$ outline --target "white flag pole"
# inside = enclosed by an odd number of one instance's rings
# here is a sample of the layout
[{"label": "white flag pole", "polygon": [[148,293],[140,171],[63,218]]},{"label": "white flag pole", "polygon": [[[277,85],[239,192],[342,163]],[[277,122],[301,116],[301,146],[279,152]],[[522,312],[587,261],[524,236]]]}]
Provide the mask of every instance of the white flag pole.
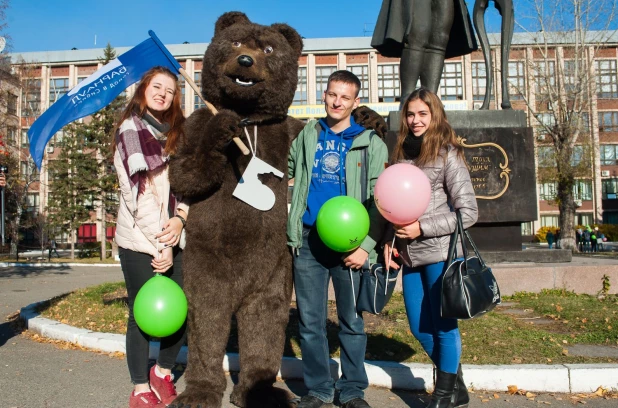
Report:
[{"label": "white flag pole", "polygon": [[[208,109],[215,115],[218,113],[217,109],[210,103],[204,99],[199,89],[193,80],[186,72],[183,68],[179,69],[180,74],[184,77],[186,81],[191,87],[194,91],[205,104]],[[250,152],[249,150],[239,137],[234,137],[233,140],[244,155],[248,155]]]}]

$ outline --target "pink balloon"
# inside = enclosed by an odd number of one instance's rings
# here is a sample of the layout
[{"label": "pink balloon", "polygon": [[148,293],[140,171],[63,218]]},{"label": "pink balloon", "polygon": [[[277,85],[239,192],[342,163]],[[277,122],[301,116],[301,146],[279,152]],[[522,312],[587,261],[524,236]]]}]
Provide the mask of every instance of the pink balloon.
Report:
[{"label": "pink balloon", "polygon": [[374,191],[374,198],[378,209],[385,219],[397,225],[406,225],[415,221],[422,215],[423,215],[429,204],[431,193],[431,186],[429,180],[422,170],[412,164],[404,163],[399,163],[388,167],[382,172],[376,183]]}]

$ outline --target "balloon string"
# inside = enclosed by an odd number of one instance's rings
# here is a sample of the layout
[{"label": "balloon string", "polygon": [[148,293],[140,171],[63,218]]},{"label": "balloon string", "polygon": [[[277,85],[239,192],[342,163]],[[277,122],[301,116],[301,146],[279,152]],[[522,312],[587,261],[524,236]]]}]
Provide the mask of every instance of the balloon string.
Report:
[{"label": "balloon string", "polygon": [[396,236],[394,236],[391,243],[389,254],[389,258],[387,264],[387,273],[390,269],[390,263],[392,259],[392,255],[393,253]]}]

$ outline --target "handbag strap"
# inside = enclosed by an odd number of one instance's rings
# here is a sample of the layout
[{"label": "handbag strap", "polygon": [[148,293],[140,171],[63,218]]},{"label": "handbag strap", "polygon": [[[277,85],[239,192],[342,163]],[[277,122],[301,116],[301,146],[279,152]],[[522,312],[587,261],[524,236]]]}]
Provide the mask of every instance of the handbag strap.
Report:
[{"label": "handbag strap", "polygon": [[456,256],[456,250],[458,239],[460,235],[459,222],[456,222],[455,229],[451,236],[447,258],[447,265],[450,265],[452,263]]},{"label": "handbag strap", "polygon": [[456,213],[458,225],[459,230],[462,231],[462,247],[464,254],[464,258],[467,262],[468,257],[468,253],[467,246],[464,240],[467,240],[472,248],[479,261],[484,268],[486,265],[480,254],[479,250],[469,234],[468,230],[464,229],[463,224],[462,218],[459,209],[457,209]]},{"label": "handbag strap", "polygon": [[467,236],[466,231],[463,226],[463,223],[460,211],[456,209],[456,215],[459,232],[461,236],[462,252],[463,250],[464,259],[468,260],[467,259],[469,255],[467,247],[466,243],[465,245],[464,235]]}]

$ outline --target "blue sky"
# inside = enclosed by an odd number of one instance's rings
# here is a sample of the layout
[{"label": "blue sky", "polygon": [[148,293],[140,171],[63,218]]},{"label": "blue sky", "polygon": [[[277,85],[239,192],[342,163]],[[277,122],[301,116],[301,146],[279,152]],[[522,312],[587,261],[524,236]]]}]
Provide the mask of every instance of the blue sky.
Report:
[{"label": "blue sky", "polygon": [[[244,11],[252,21],[262,24],[281,22],[291,25],[307,38],[371,36],[382,0],[216,0],[98,0],[10,0],[10,8],[6,11],[8,27],[5,31],[11,38],[12,52],[40,51],[97,48],[103,47],[109,42],[113,47],[133,46],[147,38],[147,30],[152,29],[165,44],[174,44],[186,41],[193,43],[209,42],[213,34],[215,21],[224,11]],[[500,19],[492,4],[486,15],[488,30],[499,28]],[[469,1],[470,8],[474,1]]]}]

